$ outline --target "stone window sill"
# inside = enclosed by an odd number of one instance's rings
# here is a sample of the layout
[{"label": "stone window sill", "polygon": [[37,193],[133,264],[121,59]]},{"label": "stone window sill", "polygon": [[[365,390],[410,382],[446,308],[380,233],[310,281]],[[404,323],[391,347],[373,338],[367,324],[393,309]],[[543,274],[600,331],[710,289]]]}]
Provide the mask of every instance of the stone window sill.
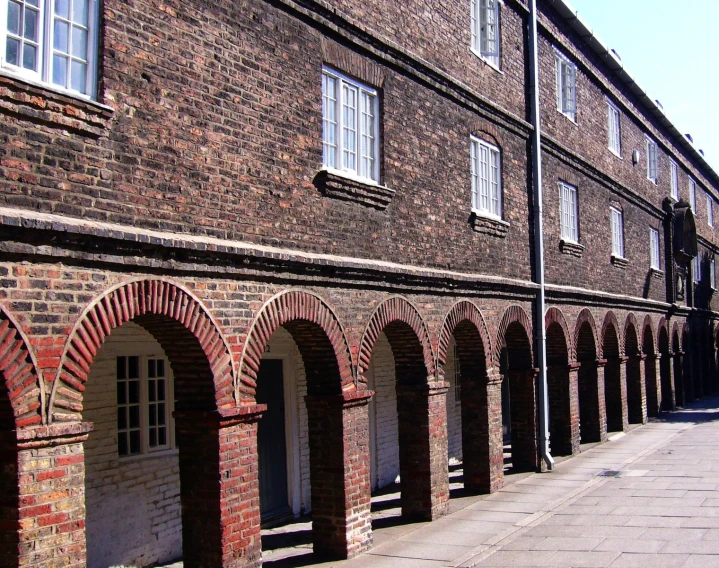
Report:
[{"label": "stone window sill", "polygon": [[508,222],[496,217],[489,216],[475,210],[473,210],[470,217],[470,224],[475,232],[495,237],[502,238],[506,237],[510,225]]},{"label": "stone window sill", "polygon": [[580,258],[583,256],[584,246],[576,242],[570,241],[565,239],[561,239],[559,246],[561,253]]},{"label": "stone window sill", "polygon": [[332,198],[356,203],[363,206],[385,211],[391,202],[395,194],[395,190],[389,188],[370,181],[366,181],[356,178],[335,170],[323,169],[314,176],[313,183],[323,195]]},{"label": "stone window sill", "polygon": [[611,255],[611,263],[615,266],[623,269],[627,267],[629,263],[628,259],[625,258],[620,256],[615,255]]},{"label": "stone window sill", "polygon": [[663,280],[664,276],[664,272],[659,269],[653,268],[650,269],[650,270],[652,277],[658,280]]},{"label": "stone window sill", "polygon": [[114,112],[112,108],[75,93],[54,86],[20,77],[0,68],[0,110],[11,113],[22,118],[96,137],[103,135]]}]

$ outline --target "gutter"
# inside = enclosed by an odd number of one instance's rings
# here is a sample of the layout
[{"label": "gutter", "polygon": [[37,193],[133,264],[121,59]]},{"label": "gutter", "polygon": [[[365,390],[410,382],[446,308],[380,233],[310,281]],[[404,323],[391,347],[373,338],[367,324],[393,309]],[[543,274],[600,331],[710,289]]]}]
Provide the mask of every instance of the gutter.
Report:
[{"label": "gutter", "polygon": [[535,265],[537,282],[539,286],[536,301],[537,324],[535,334],[537,338],[537,364],[539,368],[539,381],[538,390],[539,454],[547,469],[551,471],[554,465],[554,461],[549,451],[547,370],[546,361],[545,290],[545,274],[543,228],[543,195],[542,191],[541,134],[539,90],[539,73],[537,21],[538,14],[535,0],[529,0],[530,12],[528,33],[530,62],[529,61],[531,123],[534,128],[531,139],[532,153],[532,176],[534,207]]}]

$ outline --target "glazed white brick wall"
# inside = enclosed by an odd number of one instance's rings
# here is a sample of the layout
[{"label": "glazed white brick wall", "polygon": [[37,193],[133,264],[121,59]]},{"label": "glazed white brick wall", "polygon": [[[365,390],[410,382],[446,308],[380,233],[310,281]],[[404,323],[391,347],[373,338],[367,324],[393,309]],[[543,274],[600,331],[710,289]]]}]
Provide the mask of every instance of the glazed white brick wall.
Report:
[{"label": "glazed white brick wall", "polygon": [[452,336],[448,349],[447,362],[445,366],[445,378],[449,382],[450,387],[447,393],[447,418],[448,440],[448,457],[451,466],[462,461],[462,435],[461,412],[461,406],[456,398],[456,382],[455,378],[456,368],[456,362],[454,354],[455,344],[454,338]]},{"label": "glazed white brick wall", "polygon": [[370,418],[372,422],[371,436],[373,436],[372,483],[373,489],[381,488],[394,482],[399,473],[397,399],[396,394],[395,363],[390,344],[385,334],[381,333],[376,342],[373,351],[368,371],[370,388],[376,392],[370,404]]},{"label": "glazed white brick wall", "polygon": [[132,323],[127,323],[115,330],[99,351],[91,369],[84,398],[84,420],[94,423],[94,429],[85,445],[86,481],[86,524],[89,568],[105,568],[109,566],[146,566],[179,558],[182,552],[179,468],[177,452],[173,450],[119,460],[117,446],[116,357],[120,355],[142,355],[165,356],[160,344],[144,329]]}]

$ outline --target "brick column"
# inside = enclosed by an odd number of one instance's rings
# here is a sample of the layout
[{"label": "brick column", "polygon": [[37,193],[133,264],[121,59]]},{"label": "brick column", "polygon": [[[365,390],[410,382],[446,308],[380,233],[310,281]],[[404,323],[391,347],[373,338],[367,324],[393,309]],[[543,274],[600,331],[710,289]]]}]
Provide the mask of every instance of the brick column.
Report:
[{"label": "brick column", "polygon": [[306,401],[309,423],[309,435],[313,546],[316,555],[338,558],[350,558],[368,549],[372,544],[370,508],[371,483],[370,472],[369,402],[374,392],[363,391],[329,396],[307,396]]},{"label": "brick column", "polygon": [[179,411],[175,413],[177,438],[179,449],[183,539],[183,561],[186,566],[208,566],[228,568],[253,568],[261,565],[260,515],[257,446],[257,424],[267,406],[253,405],[233,409],[233,414],[224,416],[217,412]]},{"label": "brick column", "polygon": [[2,566],[45,566],[82,567],[86,566],[84,458],[84,444],[93,426],[89,423],[73,423],[40,427],[17,431],[15,453],[8,448],[7,453],[16,457],[17,484],[16,502],[17,512],[14,519],[3,518],[3,533],[10,528],[8,535],[18,544],[14,558],[2,558]]},{"label": "brick column", "polygon": [[464,489],[468,491],[480,493],[491,493],[503,487],[503,456],[501,402],[501,386],[502,376],[497,373],[486,378],[484,383],[480,381],[468,381],[462,385],[462,433]]},{"label": "brick column", "polygon": [[645,372],[646,397],[647,417],[657,417],[661,406],[661,400],[662,396],[661,389],[661,366],[663,356],[661,355],[648,355],[645,360],[644,364]]},{"label": "brick column", "polygon": [[515,371],[510,369],[508,373],[510,392],[511,433],[512,451],[512,465],[516,471],[536,471],[539,467],[539,460],[537,440],[537,410],[536,383],[537,369]]},{"label": "brick column", "polygon": [[608,438],[607,416],[606,405],[606,395],[605,391],[606,387],[605,378],[606,380],[605,373],[607,361],[605,360],[596,360],[597,374],[598,394],[599,424],[599,442],[606,442]]},{"label": "brick column", "polygon": [[547,367],[549,398],[550,441],[552,453],[556,455],[576,455],[580,451],[579,428],[578,363],[570,365],[556,365]]},{"label": "brick column", "polygon": [[448,512],[449,491],[446,398],[449,383],[439,382],[426,385],[397,385],[401,494],[402,514],[406,517],[428,520],[434,520]]},{"label": "brick column", "polygon": [[604,370],[605,386],[605,398],[608,402],[606,405],[607,427],[607,431],[627,431],[628,425],[627,392],[626,365],[627,358],[621,357],[607,360]]},{"label": "brick column", "polygon": [[647,401],[645,377],[645,368],[644,361],[647,356],[639,354],[626,358],[627,396],[628,423],[646,424],[647,420]]}]

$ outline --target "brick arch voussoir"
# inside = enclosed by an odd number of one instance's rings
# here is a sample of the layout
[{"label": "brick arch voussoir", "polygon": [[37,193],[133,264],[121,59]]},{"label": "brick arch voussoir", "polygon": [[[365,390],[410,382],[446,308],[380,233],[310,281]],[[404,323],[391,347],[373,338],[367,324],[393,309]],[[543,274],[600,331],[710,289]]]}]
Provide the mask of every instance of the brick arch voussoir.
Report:
[{"label": "brick arch voussoir", "polygon": [[642,345],[640,341],[638,320],[633,312],[629,312],[626,317],[622,335],[622,342],[621,344],[622,354],[627,354],[627,341],[631,336],[633,334],[636,340],[639,352],[640,351],[641,353]]},{"label": "brick arch voussoir", "polygon": [[617,338],[618,348],[620,351],[619,356],[623,354],[621,351],[623,348],[623,340],[621,334],[620,329],[616,315],[611,311],[607,311],[603,320],[601,331],[601,340],[598,345],[600,346],[601,352],[601,358],[605,358],[605,347],[604,342],[607,330],[611,324],[614,327]]},{"label": "brick arch voussoir", "polygon": [[[662,317],[656,328],[657,331],[655,335],[653,321],[650,315],[647,314],[644,319],[642,326],[643,331],[642,336],[642,341],[641,345],[643,352],[646,338],[650,336],[651,342],[651,347],[653,351],[652,353],[644,353],[647,355],[659,353],[658,348],[659,334],[661,329],[666,327],[666,320]],[[652,334],[649,336],[646,334]],[[662,326],[662,321],[664,322]]]},{"label": "brick arch voussoir", "polygon": [[358,373],[363,376],[368,369],[375,343],[381,332],[390,324],[394,322],[401,322],[407,324],[413,331],[421,344],[424,362],[427,371],[428,381],[436,376],[436,359],[431,342],[427,324],[417,308],[406,298],[399,296],[394,296],[383,301],[375,310],[368,322],[361,339],[358,360]]},{"label": "brick arch voussoir", "polygon": [[446,364],[450,339],[456,328],[463,321],[469,321],[476,329],[479,335],[483,345],[486,368],[489,369],[492,362],[491,356],[492,350],[492,345],[488,328],[485,320],[479,308],[474,304],[465,300],[456,303],[450,310],[445,318],[440,335],[438,343],[437,364],[438,369]]},{"label": "brick arch voussoir", "polygon": [[81,420],[83,394],[92,363],[99,349],[114,329],[140,316],[158,315],[177,322],[197,339],[199,347],[206,356],[213,379],[217,409],[236,407],[234,396],[236,377],[231,351],[217,324],[199,298],[181,285],[165,279],[138,279],[124,282],[113,287],[94,300],[82,313],[68,337],[48,404],[48,422]]},{"label": "brick arch voussoir", "polygon": [[545,314],[545,331],[553,324],[558,324],[562,330],[567,348],[569,361],[576,361],[576,345],[569,331],[566,319],[562,311],[558,308],[553,306],[548,309]]},{"label": "brick arch voussoir", "polygon": [[492,354],[492,359],[494,368],[499,369],[500,363],[500,354],[502,347],[506,345],[505,336],[509,327],[514,323],[518,323],[523,327],[528,339],[531,360],[533,366],[534,357],[532,345],[533,345],[532,325],[529,317],[523,308],[517,305],[512,305],[506,309],[501,319],[498,327],[494,350]]},{"label": "brick arch voussoir", "polygon": [[591,312],[588,308],[583,308],[577,316],[574,332],[574,340],[575,356],[579,345],[581,329],[585,323],[588,324],[591,330],[594,341],[595,351],[598,357],[601,350],[601,342],[598,333],[598,329],[594,318]]},{"label": "brick arch voussoir", "polygon": [[243,349],[241,357],[237,398],[244,403],[254,403],[257,375],[264,350],[272,334],[281,326],[299,320],[308,321],[319,326],[327,336],[336,357],[343,392],[350,392],[356,388],[352,371],[351,353],[346,333],[335,312],[320,296],[308,291],[297,289],[283,291],[267,300],[257,314],[251,325]]},{"label": "brick arch voussoir", "polygon": [[0,305],[0,377],[4,378],[6,393],[10,403],[15,428],[23,428],[46,423],[45,404],[45,394],[44,383],[40,379],[36,358],[29,341],[19,324],[4,306]]}]

